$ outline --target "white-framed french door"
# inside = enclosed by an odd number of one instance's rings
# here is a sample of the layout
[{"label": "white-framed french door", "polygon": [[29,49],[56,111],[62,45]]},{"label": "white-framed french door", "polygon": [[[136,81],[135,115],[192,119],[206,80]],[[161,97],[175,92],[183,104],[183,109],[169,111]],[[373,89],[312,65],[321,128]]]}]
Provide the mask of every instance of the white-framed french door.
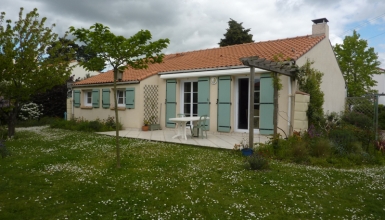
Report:
[{"label": "white-framed french door", "polygon": [[[199,77],[199,78],[188,80],[181,80],[180,84],[180,103],[181,103],[179,112],[184,113],[186,117],[193,116],[200,116],[205,115],[210,116],[210,90],[209,77]],[[206,128],[209,129],[210,122],[206,120]]]},{"label": "white-framed french door", "polygon": [[186,117],[194,116],[198,116],[198,80],[182,80],[181,83],[180,91],[181,97],[180,113],[184,113]]},{"label": "white-framed french door", "polygon": [[[249,82],[249,77],[246,76],[242,77],[235,77],[235,98],[236,102],[235,109],[235,132],[248,132],[249,124],[249,105],[250,101]],[[260,75],[256,73],[254,81],[254,92],[253,111],[252,111],[254,122],[254,133],[259,133],[260,123]]]}]

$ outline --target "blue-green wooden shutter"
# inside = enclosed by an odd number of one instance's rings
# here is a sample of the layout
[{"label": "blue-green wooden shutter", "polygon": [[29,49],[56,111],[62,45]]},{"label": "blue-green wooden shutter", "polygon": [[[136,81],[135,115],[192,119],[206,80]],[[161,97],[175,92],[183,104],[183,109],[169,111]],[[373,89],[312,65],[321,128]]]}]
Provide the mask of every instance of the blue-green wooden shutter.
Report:
[{"label": "blue-green wooden shutter", "polygon": [[260,134],[268,135],[273,134],[274,130],[273,120],[274,114],[274,94],[273,81],[272,77],[270,73],[262,73],[260,79],[260,129]]},{"label": "blue-green wooden shutter", "polygon": [[73,99],[74,107],[80,107],[80,99],[81,91],[79,90],[74,90],[74,97]]},{"label": "blue-green wooden shutter", "polygon": [[170,128],[174,128],[176,123],[169,121],[169,118],[175,118],[176,116],[176,83],[177,83],[175,79],[171,79],[166,81],[166,103],[165,101],[166,107],[166,127]]},{"label": "blue-green wooden shutter", "polygon": [[[210,78],[208,77],[200,77],[202,78],[198,78],[198,116],[205,115],[209,116],[210,110]],[[206,120],[206,124],[205,125],[206,129],[209,129],[209,120]]]},{"label": "blue-green wooden shutter", "polygon": [[135,107],[135,88],[126,88],[126,108],[129,109],[134,109]]},{"label": "blue-green wooden shutter", "polygon": [[218,79],[218,102],[217,100],[218,106],[217,105],[218,111],[218,121],[217,130],[221,132],[230,132],[231,126],[230,120],[231,118],[231,77],[229,76],[220,76]]},{"label": "blue-green wooden shutter", "polygon": [[105,108],[109,108],[110,106],[110,89],[102,89],[102,107]]},{"label": "blue-green wooden shutter", "polygon": [[99,94],[100,92],[99,91],[101,90],[97,89],[93,89],[92,92],[92,107],[95,108],[99,108],[100,94]]}]

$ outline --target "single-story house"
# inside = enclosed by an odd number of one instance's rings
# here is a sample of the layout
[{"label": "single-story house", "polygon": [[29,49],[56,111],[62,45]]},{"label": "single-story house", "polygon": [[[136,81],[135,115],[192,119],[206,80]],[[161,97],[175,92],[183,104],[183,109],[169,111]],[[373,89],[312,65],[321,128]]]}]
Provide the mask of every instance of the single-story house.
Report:
[{"label": "single-story house", "polygon": [[[249,80],[250,68],[242,64],[240,58],[256,56],[270,60],[279,55],[293,59],[298,66],[305,64],[307,60],[314,61],[313,67],[324,73],[321,88],[325,95],[324,111],[337,112],[344,110],[346,93],[344,80],[329,40],[329,33],[328,20],[324,18],[313,20],[312,35],[302,36],[216,48],[184,52],[166,55],[162,63],[149,65],[148,69],[139,70],[131,69],[126,69],[121,80],[117,84],[117,91],[113,91],[113,72],[109,71],[73,84],[73,97],[72,116],[76,118],[83,118],[88,120],[105,119],[109,116],[114,116],[114,108],[113,95],[116,94],[118,99],[119,121],[127,128],[142,128],[144,118],[158,124],[163,128],[172,128],[176,125],[167,119],[174,117],[179,113],[183,113],[188,116],[209,115],[208,127],[210,132],[248,132],[248,115],[253,113],[255,133],[266,134],[272,134],[273,130],[272,106],[273,100],[273,91],[271,73],[262,69],[255,69],[254,96],[253,112],[249,112]],[[291,77],[280,75],[283,88],[279,92],[279,100],[278,123],[279,131],[288,134],[291,129],[307,129],[306,109],[309,97],[299,91],[295,81]]]}]

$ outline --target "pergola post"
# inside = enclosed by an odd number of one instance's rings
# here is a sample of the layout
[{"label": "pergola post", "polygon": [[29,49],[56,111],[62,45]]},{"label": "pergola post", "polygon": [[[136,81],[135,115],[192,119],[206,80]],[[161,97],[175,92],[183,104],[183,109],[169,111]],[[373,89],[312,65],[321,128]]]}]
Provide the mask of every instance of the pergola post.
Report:
[{"label": "pergola post", "polygon": [[295,106],[295,99],[296,95],[297,85],[296,81],[294,77],[290,77],[291,89],[291,97],[290,102],[291,100],[290,108],[291,106],[290,113],[290,119],[289,136],[293,135],[294,128],[294,124]]},{"label": "pergola post", "polygon": [[249,147],[251,148],[253,147],[254,137],[254,89],[255,69],[256,68],[252,66],[250,67],[249,86],[250,97],[249,102],[249,108],[248,113],[249,111]]},{"label": "pergola post", "polygon": [[[277,135],[278,121],[278,90],[277,85],[274,85],[274,95],[273,93],[274,99],[274,108],[273,117],[274,133],[274,137],[278,136]],[[278,78],[279,77],[278,73],[274,72],[274,78]]]}]

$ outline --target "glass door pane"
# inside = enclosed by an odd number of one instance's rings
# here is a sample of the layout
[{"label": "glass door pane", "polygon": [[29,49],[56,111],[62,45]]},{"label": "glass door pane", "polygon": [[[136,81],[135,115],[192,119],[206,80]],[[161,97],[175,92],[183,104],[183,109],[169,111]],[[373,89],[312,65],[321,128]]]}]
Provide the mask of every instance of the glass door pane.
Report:
[{"label": "glass door pane", "polygon": [[238,129],[248,129],[248,107],[249,93],[248,88],[249,88],[248,84],[249,80],[248,78],[239,78],[238,81]]},{"label": "glass door pane", "polygon": [[192,96],[192,106],[191,113],[192,111],[192,116],[198,116],[198,111],[197,113],[198,105],[198,82],[192,82],[193,86],[191,87],[193,87]]},{"label": "glass door pane", "polygon": [[[238,81],[238,113],[237,118],[238,123],[237,128],[240,129],[248,129],[249,127],[249,113],[248,115],[249,107],[249,78],[239,78]],[[254,106],[252,114],[253,114],[254,122],[254,129],[259,129],[259,119],[260,89],[260,79],[256,78],[254,82]]]},{"label": "glass door pane", "polygon": [[189,117],[191,114],[191,103],[192,99],[191,98],[192,94],[191,89],[192,91],[191,82],[185,82],[184,85],[184,96],[183,94],[184,100],[184,106],[183,110],[186,117]]},{"label": "glass door pane", "polygon": [[194,116],[198,116],[198,111],[197,113],[198,105],[198,82],[184,82],[183,106],[183,113],[184,113],[186,117]]}]

